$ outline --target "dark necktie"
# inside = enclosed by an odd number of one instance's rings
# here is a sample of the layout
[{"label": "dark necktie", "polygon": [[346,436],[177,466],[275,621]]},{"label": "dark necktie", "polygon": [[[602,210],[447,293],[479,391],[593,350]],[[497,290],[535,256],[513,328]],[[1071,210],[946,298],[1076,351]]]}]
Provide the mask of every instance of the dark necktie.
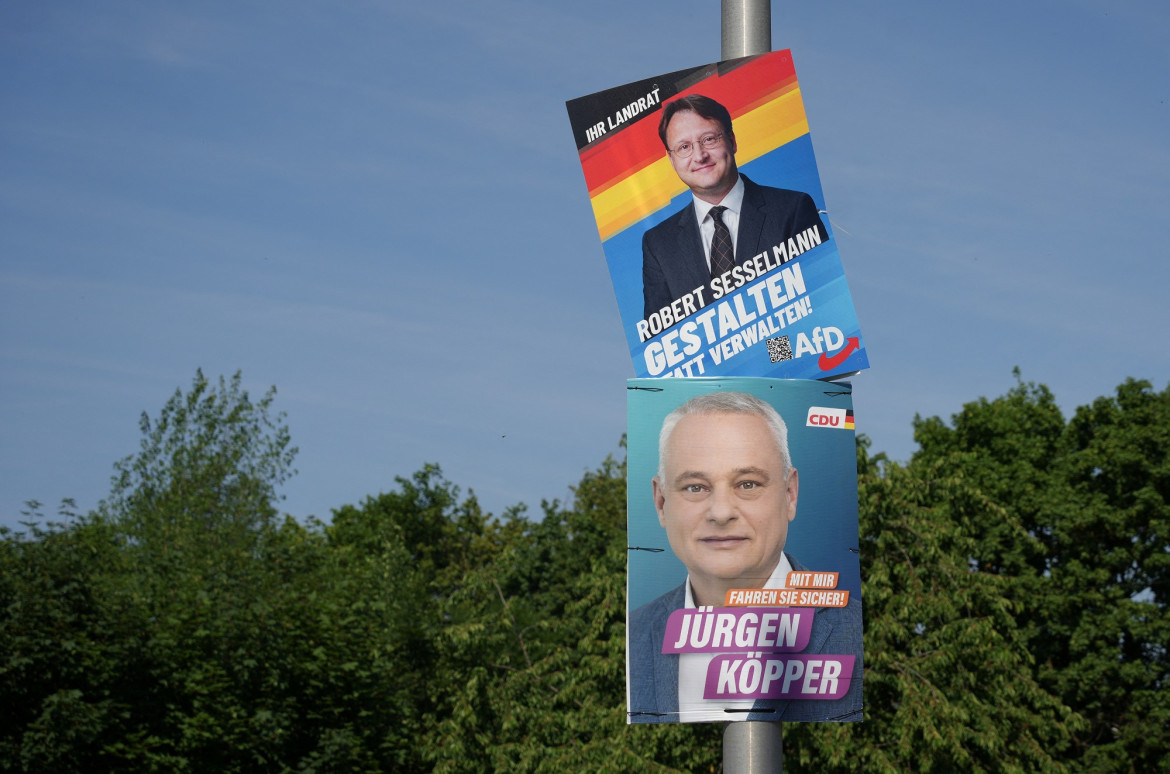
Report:
[{"label": "dark necktie", "polygon": [[711,277],[717,277],[732,269],[734,265],[734,253],[729,229],[722,219],[722,214],[727,208],[723,206],[715,206],[709,211],[714,225],[714,233],[710,249],[711,263]]}]

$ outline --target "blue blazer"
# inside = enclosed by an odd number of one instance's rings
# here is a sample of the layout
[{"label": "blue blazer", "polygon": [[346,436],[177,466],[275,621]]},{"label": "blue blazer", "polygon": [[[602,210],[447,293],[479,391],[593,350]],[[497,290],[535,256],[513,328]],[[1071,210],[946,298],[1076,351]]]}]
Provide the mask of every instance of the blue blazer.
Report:
[{"label": "blue blazer", "polygon": [[[704,300],[710,304],[712,297],[709,285],[711,277],[692,203],[646,232],[642,240],[643,265],[644,319],[700,286],[708,285]],[[829,238],[812,198],[806,193],[757,185],[741,174],[745,189],[735,248],[736,263],[741,264],[815,225],[819,228],[822,240]]]},{"label": "blue blazer", "polygon": [[[629,707],[631,723],[678,722],[678,655],[660,653],[670,612],[684,607],[685,583],[635,610],[628,618]],[[816,608],[809,646],[801,653],[856,654],[849,692],[839,700],[759,700],[752,707],[758,710],[770,708],[774,711],[729,714],[729,719],[772,721],[850,721],[862,719],[862,627],[861,604],[852,597],[847,607],[841,608]],[[787,555],[794,571],[808,571],[791,556]]]}]

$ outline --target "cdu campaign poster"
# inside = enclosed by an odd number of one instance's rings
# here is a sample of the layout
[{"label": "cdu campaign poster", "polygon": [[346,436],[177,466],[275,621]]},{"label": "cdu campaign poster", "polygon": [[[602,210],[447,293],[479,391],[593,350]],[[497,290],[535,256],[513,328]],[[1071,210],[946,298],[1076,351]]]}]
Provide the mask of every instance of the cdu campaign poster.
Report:
[{"label": "cdu campaign poster", "polygon": [[627,694],[629,723],[752,721],[858,721],[862,719],[862,630],[855,438],[850,384],[846,382],[738,377],[634,380],[628,380],[628,458]]},{"label": "cdu campaign poster", "polygon": [[786,50],[670,73],[568,101],[567,108],[637,377],[754,376],[823,379],[854,373],[868,367],[868,357],[826,209],[791,51]]}]

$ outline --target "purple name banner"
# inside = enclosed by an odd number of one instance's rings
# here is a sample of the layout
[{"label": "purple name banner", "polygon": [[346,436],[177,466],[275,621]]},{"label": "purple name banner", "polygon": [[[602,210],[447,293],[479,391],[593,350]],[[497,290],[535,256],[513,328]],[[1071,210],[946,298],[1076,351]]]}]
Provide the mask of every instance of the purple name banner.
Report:
[{"label": "purple name banner", "polygon": [[777,699],[830,700],[842,698],[849,691],[855,655],[803,655],[781,656],[762,654],[730,654],[713,657],[708,669],[704,692],[704,699]]},{"label": "purple name banner", "polygon": [[808,645],[813,621],[812,609],[767,607],[753,608],[727,608],[699,607],[675,610],[668,618],[662,649],[663,654],[684,653],[768,652],[799,652]]}]

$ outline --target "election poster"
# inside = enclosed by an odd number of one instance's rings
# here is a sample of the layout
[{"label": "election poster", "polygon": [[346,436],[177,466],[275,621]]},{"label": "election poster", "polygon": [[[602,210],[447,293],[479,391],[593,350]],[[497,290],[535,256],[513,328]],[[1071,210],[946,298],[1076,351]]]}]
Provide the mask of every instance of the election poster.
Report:
[{"label": "election poster", "polygon": [[825,204],[800,90],[789,50],[678,71],[568,101],[567,109],[637,377],[753,376],[826,379],[855,373],[868,367],[868,358]]},{"label": "election poster", "polygon": [[645,378],[628,380],[628,451],[627,698],[629,723],[756,721],[858,721],[862,719],[862,616],[854,420],[850,383],[842,381],[696,377],[680,379]]}]

